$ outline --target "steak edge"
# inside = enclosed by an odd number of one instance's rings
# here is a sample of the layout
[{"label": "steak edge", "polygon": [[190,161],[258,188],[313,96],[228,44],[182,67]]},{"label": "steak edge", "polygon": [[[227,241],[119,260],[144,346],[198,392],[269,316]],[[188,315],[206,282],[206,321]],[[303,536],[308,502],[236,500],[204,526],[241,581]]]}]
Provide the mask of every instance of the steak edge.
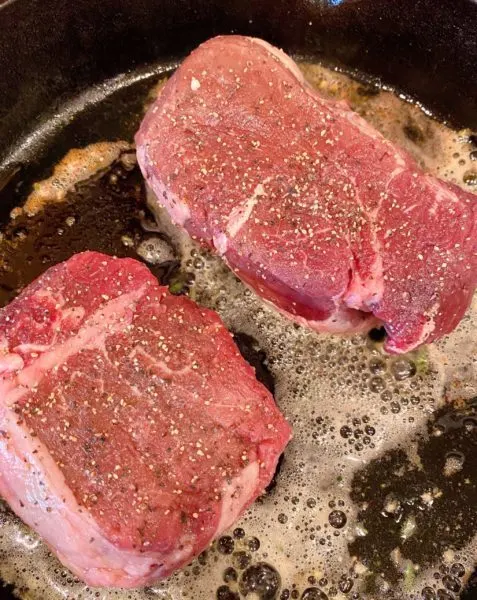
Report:
[{"label": "steak edge", "polygon": [[353,332],[366,330],[382,322],[388,334],[384,347],[392,353],[406,352],[451,332],[465,313],[477,283],[477,208],[475,195],[425,173],[408,153],[392,144],[345,104],[320,97],[304,80],[295,63],[287,55],[260,39],[225,35],[205,42],[182,63],[150,108],[136,136],[138,160],[145,178],[176,224],[220,254],[241,279],[265,300],[296,321],[319,331]]}]

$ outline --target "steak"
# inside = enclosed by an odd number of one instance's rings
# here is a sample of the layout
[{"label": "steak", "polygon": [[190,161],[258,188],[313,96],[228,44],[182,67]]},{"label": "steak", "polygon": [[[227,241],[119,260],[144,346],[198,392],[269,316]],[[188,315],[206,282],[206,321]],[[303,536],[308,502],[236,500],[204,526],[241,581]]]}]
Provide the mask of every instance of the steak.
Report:
[{"label": "steak", "polygon": [[475,195],[426,174],[409,154],[391,143],[343,103],[325,99],[308,86],[294,62],[281,51],[260,40],[236,35],[213,38],[195,50],[172,76],[148,112],[136,136],[138,160],[146,180],[175,222],[192,236],[219,253],[244,282],[294,320],[319,331],[353,332],[368,329],[375,323],[383,323],[387,331],[386,350],[397,353],[406,352],[452,331],[465,313],[477,283],[477,207]]},{"label": "steak", "polygon": [[255,379],[253,370],[242,358],[219,316],[184,297],[171,296],[142,264],[132,259],[118,259],[86,251],[48,270],[0,313],[0,493],[18,515],[41,535],[63,563],[90,586],[135,587],[165,576],[188,562],[235,521],[271,481],[279,457],[290,438],[290,429],[267,389]]}]

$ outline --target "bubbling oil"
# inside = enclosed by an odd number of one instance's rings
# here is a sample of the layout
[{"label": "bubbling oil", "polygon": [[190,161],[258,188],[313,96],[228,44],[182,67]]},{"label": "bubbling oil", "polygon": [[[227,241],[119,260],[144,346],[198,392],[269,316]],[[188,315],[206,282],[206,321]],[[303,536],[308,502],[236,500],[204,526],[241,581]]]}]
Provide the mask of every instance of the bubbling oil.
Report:
[{"label": "bubbling oil", "polygon": [[[477,350],[477,301],[454,333],[438,343],[398,358],[383,353],[382,335],[342,337],[316,333],[297,326],[266,305],[234,276],[219,258],[209,253],[172,225],[166,211],[155,209],[156,224],[142,218],[143,237],[122,235],[122,245],[153,267],[179,259],[179,274],[170,285],[175,293],[187,293],[200,304],[218,311],[228,328],[253,342],[273,379],[275,400],[294,428],[294,437],[286,451],[274,484],[243,516],[241,520],[189,565],[167,580],[138,591],[98,590],[86,587],[61,566],[36,536],[4,506],[1,513],[0,575],[22,589],[22,596],[31,600],[65,598],[86,599],[239,600],[338,599],[369,600],[383,596],[394,600],[456,597],[477,556],[477,516],[468,516],[467,533],[447,536],[437,527],[428,532],[423,515],[439,519],[444,529],[464,528],[472,496],[463,503],[453,496],[453,478],[469,479],[472,457],[467,451],[477,437],[477,412],[469,402],[477,393],[477,363],[471,361]],[[454,132],[431,118],[418,107],[388,91],[371,88],[319,65],[302,63],[301,67],[309,82],[325,95],[344,99],[391,140],[407,148],[425,168],[470,190],[468,174],[473,169],[473,147],[468,132]],[[445,460],[429,467],[426,452],[429,444],[444,443],[450,434],[450,446],[444,450]],[[420,539],[440,540],[436,551],[421,549]],[[476,483],[471,476],[466,489],[475,489]],[[149,206],[157,205],[148,191]],[[453,414],[446,416],[451,402]],[[381,524],[377,534],[373,523]]]}]

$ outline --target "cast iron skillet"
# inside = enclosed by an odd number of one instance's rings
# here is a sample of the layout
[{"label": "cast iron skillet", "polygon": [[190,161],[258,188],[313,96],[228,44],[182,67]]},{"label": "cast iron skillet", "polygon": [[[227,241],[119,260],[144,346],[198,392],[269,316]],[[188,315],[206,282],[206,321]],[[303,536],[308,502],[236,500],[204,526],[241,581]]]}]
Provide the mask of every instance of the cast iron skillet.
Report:
[{"label": "cast iron skillet", "polygon": [[[130,93],[123,92],[120,74],[144,71],[145,66],[161,61],[171,64],[203,40],[216,34],[234,32],[262,37],[291,53],[317,57],[335,65],[357,70],[388,84],[420,101],[438,116],[456,126],[477,130],[477,6],[476,0],[255,0],[248,2],[241,0],[78,0],[67,2],[60,0],[0,0],[0,219],[6,222],[10,209],[23,201],[32,182],[38,180],[68,149],[104,139],[130,139],[137,126],[139,104],[144,99],[140,81]],[[114,116],[109,111],[110,105],[105,98],[115,89],[119,97]],[[470,588],[462,597],[477,597],[477,591]],[[1,597],[12,597],[6,589]]]}]

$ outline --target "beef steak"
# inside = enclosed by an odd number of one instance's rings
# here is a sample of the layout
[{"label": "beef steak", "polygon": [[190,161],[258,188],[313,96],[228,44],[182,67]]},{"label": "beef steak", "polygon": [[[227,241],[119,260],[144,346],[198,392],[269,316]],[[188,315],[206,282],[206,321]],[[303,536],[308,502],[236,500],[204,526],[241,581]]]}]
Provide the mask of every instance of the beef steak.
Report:
[{"label": "beef steak", "polygon": [[132,259],[117,259],[88,251],[48,270],[0,313],[0,492],[17,514],[44,538],[60,560],[89,585],[136,587],[171,573],[203,550],[213,538],[229,527],[271,481],[279,456],[290,438],[290,427],[279,412],[270,393],[255,378],[253,369],[242,359],[230,335],[215,312],[201,308],[185,297],[174,297],[161,287],[145,266]]},{"label": "beef steak", "polygon": [[162,205],[166,207],[176,223],[223,256],[244,282],[290,317],[317,330],[350,332],[369,328],[377,320],[385,325],[388,335],[385,348],[392,352],[405,352],[454,330],[467,308],[477,282],[477,206],[475,196],[425,173],[406,152],[396,147],[344,104],[323,98],[307,85],[293,60],[264,41],[235,35],[210,39],[191,54],[171,78],[147,114],[136,137],[138,158],[144,175]]}]

